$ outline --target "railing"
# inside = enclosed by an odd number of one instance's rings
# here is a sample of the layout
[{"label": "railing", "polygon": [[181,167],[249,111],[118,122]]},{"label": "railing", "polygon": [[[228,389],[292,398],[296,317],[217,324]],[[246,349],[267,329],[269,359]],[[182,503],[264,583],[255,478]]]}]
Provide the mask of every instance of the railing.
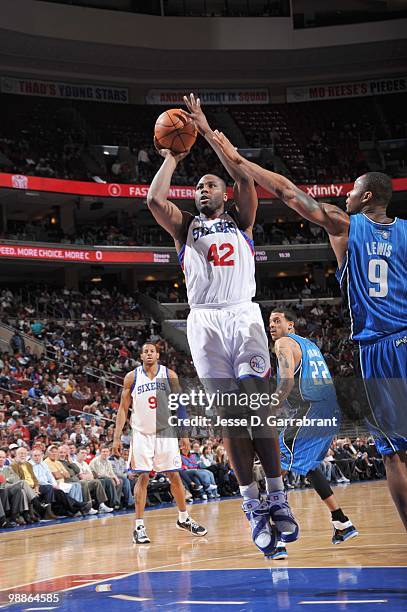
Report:
[{"label": "railing", "polygon": [[39,357],[45,352],[45,348],[43,343],[35,338],[26,334],[15,328],[9,325],[0,322],[0,335],[3,343],[7,344],[9,352],[10,350],[10,339],[17,330],[23,339],[26,346],[29,346],[33,354]]}]

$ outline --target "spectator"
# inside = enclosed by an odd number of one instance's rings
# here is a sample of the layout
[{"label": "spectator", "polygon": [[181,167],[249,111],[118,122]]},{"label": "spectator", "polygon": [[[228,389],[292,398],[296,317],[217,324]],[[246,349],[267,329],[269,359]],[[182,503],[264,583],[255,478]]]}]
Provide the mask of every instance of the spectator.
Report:
[{"label": "spectator", "polygon": [[50,470],[59,488],[75,500],[80,503],[84,502],[83,498],[81,485],[77,482],[71,482],[71,477],[70,473],[61,462],[58,457],[59,453],[59,447],[55,445],[50,445],[47,450],[47,455],[44,462]]},{"label": "spectator", "polygon": [[[48,501],[52,506],[52,510],[56,515],[72,517],[88,514],[91,507],[91,503],[79,502],[63,491],[58,483],[55,479],[50,469],[45,461],[43,461],[43,455],[40,449],[35,448],[32,452],[32,456],[31,463],[33,471],[39,483],[40,490],[44,491],[47,496]],[[51,514],[50,518],[56,518],[56,516]]]},{"label": "spectator", "polygon": [[123,491],[124,503],[125,507],[132,508],[135,502],[133,494],[134,486],[133,479],[129,479],[129,474],[127,470],[126,462],[121,455],[120,450],[116,455],[112,454],[109,458],[112,464],[114,472],[117,477],[121,479],[123,486]]},{"label": "spectator", "polygon": [[[5,526],[12,526],[30,524],[34,522],[29,512],[29,503],[24,486],[25,482],[19,480],[17,475],[9,466],[5,466],[6,454],[4,450],[0,448],[0,526],[3,521],[4,526],[5,515],[8,515],[6,521],[10,524]],[[2,508],[4,510],[2,522]]]},{"label": "spectator", "polygon": [[115,474],[111,463],[109,460],[110,453],[110,449],[109,445],[102,445],[99,456],[95,457],[90,463],[90,467],[96,478],[105,479],[110,480],[113,485],[109,490],[109,491],[105,489],[109,500],[109,506],[114,508],[115,510],[119,510],[123,484],[121,479]]},{"label": "spectator", "polygon": [[16,330],[10,340],[10,346],[14,354],[18,354],[22,355],[25,353],[26,349],[24,340],[20,333]]}]

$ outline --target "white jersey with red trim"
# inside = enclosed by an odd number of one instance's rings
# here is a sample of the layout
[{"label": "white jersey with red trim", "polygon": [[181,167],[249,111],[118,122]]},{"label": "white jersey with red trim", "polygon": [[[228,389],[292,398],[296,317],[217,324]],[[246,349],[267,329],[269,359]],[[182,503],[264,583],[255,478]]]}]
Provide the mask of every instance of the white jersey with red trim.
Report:
[{"label": "white jersey with red trim", "polygon": [[134,381],[131,388],[132,406],[130,418],[130,424],[133,431],[138,431],[144,434],[154,434],[159,431],[167,429],[169,425],[168,420],[171,413],[168,408],[168,396],[171,392],[167,369],[165,366],[158,365],[157,375],[151,380],[145,372],[143,365],[136,368],[134,374]]},{"label": "white jersey with red trim", "polygon": [[181,249],[178,255],[185,277],[189,305],[193,307],[228,306],[251,301],[256,292],[255,275],[254,248],[253,240],[242,231],[229,213],[223,213],[219,218],[209,219],[203,215],[196,216],[191,222],[188,230],[186,242]]}]

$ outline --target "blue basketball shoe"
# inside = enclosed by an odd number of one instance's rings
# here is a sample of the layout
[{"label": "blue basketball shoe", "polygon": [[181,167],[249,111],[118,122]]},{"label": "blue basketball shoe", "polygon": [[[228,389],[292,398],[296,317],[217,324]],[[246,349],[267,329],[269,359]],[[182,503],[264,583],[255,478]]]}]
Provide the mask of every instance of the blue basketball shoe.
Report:
[{"label": "blue basketball shoe", "polygon": [[299,526],[289,506],[287,499],[287,495],[285,491],[275,491],[277,492],[268,493],[266,498],[270,516],[276,527],[280,535],[280,538],[283,543],[289,543],[298,539],[299,535]]},{"label": "blue basketball shoe", "polygon": [[269,507],[266,502],[262,502],[258,499],[252,499],[243,502],[242,507],[251,526],[253,542],[266,557],[269,557],[275,551],[278,533],[276,528],[270,524],[270,516]]}]

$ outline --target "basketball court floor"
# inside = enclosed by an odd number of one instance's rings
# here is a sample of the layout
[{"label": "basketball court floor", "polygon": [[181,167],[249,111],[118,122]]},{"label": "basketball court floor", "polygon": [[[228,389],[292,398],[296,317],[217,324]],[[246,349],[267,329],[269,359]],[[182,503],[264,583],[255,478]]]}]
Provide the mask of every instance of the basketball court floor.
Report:
[{"label": "basketball court floor", "polygon": [[16,611],[52,610],[65,611],[146,611],[165,610],[181,612],[240,611],[365,612],[407,612],[407,540],[405,532],[390,499],[385,481],[336,486],[335,493],[342,507],[359,529],[360,536],[338,546],[331,545],[331,529],[328,511],[311,489],[290,492],[290,502],[301,524],[302,532],[300,540],[288,546],[288,560],[265,560],[251,542],[248,524],[240,508],[241,500],[235,498],[191,505],[190,514],[208,528],[207,537],[197,538],[176,529],[175,522],[177,514],[174,506],[168,505],[147,512],[145,523],[152,541],[150,545],[132,545],[133,513],[127,513],[49,522],[38,526],[0,532],[0,608]]}]

